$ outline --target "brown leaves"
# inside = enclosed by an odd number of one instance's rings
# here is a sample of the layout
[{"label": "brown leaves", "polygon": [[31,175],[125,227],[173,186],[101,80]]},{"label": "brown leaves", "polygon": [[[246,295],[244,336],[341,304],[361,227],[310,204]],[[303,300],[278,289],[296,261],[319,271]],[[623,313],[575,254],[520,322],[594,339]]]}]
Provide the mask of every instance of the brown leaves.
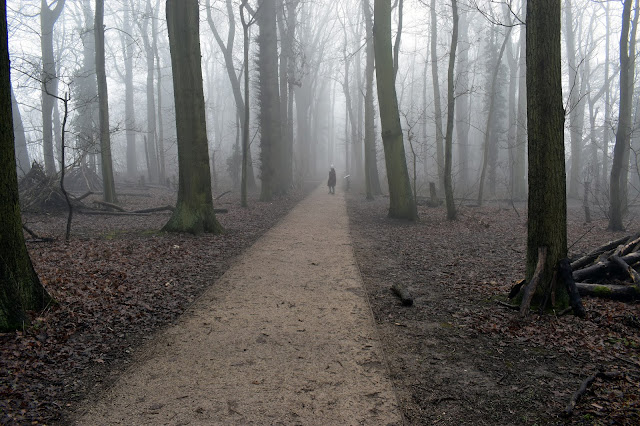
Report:
[{"label": "brown leaves", "polygon": [[[231,259],[251,244],[291,208],[301,197],[301,193],[266,204],[252,200],[248,209],[239,208],[239,202],[228,203],[229,213],[218,218],[229,232],[222,236],[205,235],[197,238],[189,235],[161,234],[155,233],[167,221],[167,215],[157,214],[143,218],[127,216],[108,217],[78,216],[74,219],[74,233],[69,243],[56,242],[32,245],[29,249],[35,267],[44,285],[58,303],[37,316],[32,315],[31,325],[23,331],[0,335],[0,424],[47,423],[61,421],[66,405],[79,400],[98,383],[114,379],[107,372],[123,368],[122,359],[127,357],[158,328],[167,325],[183,312],[198,295],[227,269]],[[65,217],[27,216],[31,226],[41,235],[62,235]],[[132,200],[122,197],[124,204],[132,208],[144,207],[138,198]],[[142,198],[143,203],[159,202],[167,197],[161,193],[153,198]]]}]

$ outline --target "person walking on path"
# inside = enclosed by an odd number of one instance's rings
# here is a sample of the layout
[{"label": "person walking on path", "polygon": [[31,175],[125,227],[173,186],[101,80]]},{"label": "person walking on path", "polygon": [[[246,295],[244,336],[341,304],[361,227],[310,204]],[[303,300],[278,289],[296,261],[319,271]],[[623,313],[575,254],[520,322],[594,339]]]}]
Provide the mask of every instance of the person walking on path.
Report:
[{"label": "person walking on path", "polygon": [[329,174],[328,183],[329,190],[329,194],[335,194],[336,178],[336,173],[334,168],[332,164],[331,167]]}]

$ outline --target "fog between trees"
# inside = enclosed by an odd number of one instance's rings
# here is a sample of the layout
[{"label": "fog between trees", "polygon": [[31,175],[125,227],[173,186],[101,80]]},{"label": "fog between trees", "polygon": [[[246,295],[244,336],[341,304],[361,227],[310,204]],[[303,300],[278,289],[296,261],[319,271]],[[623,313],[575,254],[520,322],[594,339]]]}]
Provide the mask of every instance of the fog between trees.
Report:
[{"label": "fog between trees", "polygon": [[[331,164],[335,165],[340,180],[349,174],[351,187],[373,198],[389,190],[379,113],[391,100],[377,98],[381,88],[374,78],[373,1],[334,1],[266,0],[259,1],[205,0],[199,1],[201,58],[212,186],[216,190],[240,188],[242,164],[242,130],[245,119],[243,28],[240,17],[240,4],[245,3],[248,43],[249,111],[247,188],[262,187],[262,199],[268,199],[305,180],[324,180]],[[395,84],[407,169],[413,195],[428,196],[429,182],[434,182],[439,196],[444,198],[447,140],[451,143],[450,177],[454,198],[482,201],[494,198],[524,200],[527,193],[527,146],[524,44],[524,1],[457,1],[458,26],[454,60],[451,64],[453,18],[451,1],[405,0],[391,3],[391,35]],[[17,153],[19,174],[27,172],[33,160],[43,164],[49,174],[59,169],[62,112],[59,98],[68,93],[71,99],[65,164],[72,168],[83,165],[102,175],[100,120],[94,33],[96,2],[88,0],[15,0],[7,1]],[[104,3],[104,31],[109,133],[115,181],[144,181],[157,184],[177,183],[178,170],[174,98],[165,2],[160,0],[115,0]],[[568,195],[580,199],[587,184],[592,198],[607,206],[611,168],[620,104],[620,36],[623,26],[621,2],[562,1],[562,72]],[[631,148],[621,162],[623,170],[630,165],[622,184],[623,204],[636,196],[639,181],[636,163],[637,132],[631,132]],[[638,123],[637,96],[631,88],[629,130]],[[453,97],[447,92],[451,69]],[[634,2],[628,20],[637,14]]]}]

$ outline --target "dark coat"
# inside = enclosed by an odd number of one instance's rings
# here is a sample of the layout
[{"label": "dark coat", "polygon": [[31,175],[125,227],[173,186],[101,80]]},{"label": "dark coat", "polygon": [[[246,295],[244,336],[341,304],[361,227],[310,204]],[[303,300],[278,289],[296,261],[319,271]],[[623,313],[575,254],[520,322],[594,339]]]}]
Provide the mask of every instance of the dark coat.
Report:
[{"label": "dark coat", "polygon": [[327,185],[330,187],[332,187],[336,186],[336,173],[334,168],[331,168],[330,172],[329,173],[329,177]]}]

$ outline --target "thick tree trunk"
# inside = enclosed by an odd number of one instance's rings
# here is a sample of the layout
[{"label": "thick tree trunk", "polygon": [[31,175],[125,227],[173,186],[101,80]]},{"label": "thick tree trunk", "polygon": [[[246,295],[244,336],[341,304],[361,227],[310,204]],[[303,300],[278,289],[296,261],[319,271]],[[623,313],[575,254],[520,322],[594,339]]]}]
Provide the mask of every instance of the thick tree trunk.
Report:
[{"label": "thick tree trunk", "polygon": [[173,77],[178,147],[179,179],[178,198],[176,208],[163,230],[171,232],[208,233],[221,233],[223,229],[216,219],[213,207],[207,136],[199,35],[199,12],[197,0],[166,0],[166,13],[169,36]]},{"label": "thick tree trunk", "polygon": [[378,98],[386,101],[379,103],[382,135],[387,172],[390,200],[389,217],[417,220],[417,209],[412,193],[406,162],[404,146],[393,73],[393,62],[391,40],[391,6],[389,1],[381,0],[375,0],[374,15],[374,41]]},{"label": "thick tree trunk", "polygon": [[[534,296],[534,303],[539,303],[547,292],[552,283],[552,278],[559,261],[566,257],[567,249],[566,216],[566,190],[564,150],[564,108],[562,96],[561,73],[561,4],[556,0],[537,0],[527,2],[526,51],[527,77],[527,109],[529,144],[529,181],[527,259],[526,278],[530,281],[536,267],[539,247],[547,247],[547,257],[540,283]],[[560,291],[556,295],[556,303],[558,307],[566,307],[568,303],[568,293]]]},{"label": "thick tree trunk", "polygon": [[110,137],[107,83],[106,76],[105,61],[104,18],[104,0],[96,0],[95,34],[96,54],[96,71],[98,88],[99,108],[99,113],[101,160],[104,200],[113,203],[117,202],[114,179],[112,158]]},{"label": "thick tree trunk", "polygon": [[260,113],[259,117],[261,133],[260,145],[261,149],[261,173],[262,185],[260,197],[261,201],[270,201],[274,194],[280,194],[286,192],[286,188],[282,188],[282,147],[279,86],[278,75],[278,56],[276,14],[276,0],[261,0],[258,12],[256,17],[259,28],[258,46],[259,50],[258,56]]},{"label": "thick tree trunk", "polygon": [[0,0],[0,188],[0,242],[0,298],[0,333],[22,328],[26,322],[25,310],[42,310],[51,300],[38,278],[31,263],[24,241],[20,211],[12,124],[11,91],[6,12],[6,0]]}]

